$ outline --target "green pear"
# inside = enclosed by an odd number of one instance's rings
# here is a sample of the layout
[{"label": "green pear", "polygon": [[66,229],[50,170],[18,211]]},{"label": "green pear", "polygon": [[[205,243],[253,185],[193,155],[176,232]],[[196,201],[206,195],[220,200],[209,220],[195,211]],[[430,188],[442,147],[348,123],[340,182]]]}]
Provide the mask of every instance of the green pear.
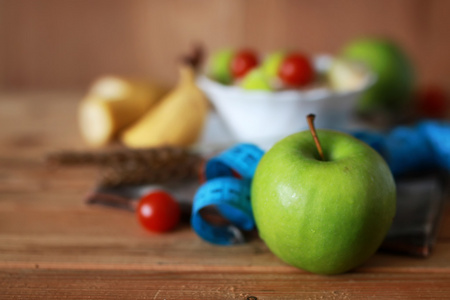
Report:
[{"label": "green pear", "polygon": [[358,111],[365,113],[370,113],[377,110],[399,111],[405,108],[412,99],[414,89],[415,85],[413,65],[401,47],[392,41],[386,39],[376,38],[356,39],[344,47],[342,51],[342,56],[346,58],[361,62],[367,65],[371,71],[376,75],[376,83],[364,93],[358,104]]},{"label": "green pear", "polygon": [[366,144],[344,133],[326,130],[318,130],[317,134],[323,150],[325,160],[321,160],[310,132],[305,131],[288,136],[274,145],[263,157],[258,165],[252,185],[251,201],[255,219],[260,236],[274,254],[289,264],[308,271],[321,274],[336,274],[345,272],[362,264],[374,254],[384,239],[390,227],[395,214],[396,202],[396,190],[394,180],[389,168],[381,156]]}]

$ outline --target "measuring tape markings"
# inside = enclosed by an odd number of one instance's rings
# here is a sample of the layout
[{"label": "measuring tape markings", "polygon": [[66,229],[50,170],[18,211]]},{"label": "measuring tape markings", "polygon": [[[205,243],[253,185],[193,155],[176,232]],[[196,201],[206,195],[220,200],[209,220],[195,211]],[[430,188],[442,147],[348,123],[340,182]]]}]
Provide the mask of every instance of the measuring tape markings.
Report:
[{"label": "measuring tape markings", "polygon": [[[255,225],[250,200],[250,195],[251,181],[257,166],[264,152],[256,146],[251,144],[239,144],[208,160],[205,169],[205,174],[207,182],[202,185],[197,192],[194,198],[191,225],[198,235],[207,241],[215,244],[226,245],[230,245],[244,242],[242,230],[249,230],[253,229]],[[213,205],[217,209],[221,216],[230,222],[230,224],[224,225],[220,225],[212,224],[203,219],[200,212],[202,209]],[[233,177],[233,171],[237,173],[241,178],[237,178]]]},{"label": "measuring tape markings", "polygon": [[205,171],[207,180],[219,177],[224,177],[233,176],[232,170],[237,172],[242,178],[251,180],[252,179],[258,163],[264,153],[265,152],[253,144],[239,144],[221,153],[207,162]]}]

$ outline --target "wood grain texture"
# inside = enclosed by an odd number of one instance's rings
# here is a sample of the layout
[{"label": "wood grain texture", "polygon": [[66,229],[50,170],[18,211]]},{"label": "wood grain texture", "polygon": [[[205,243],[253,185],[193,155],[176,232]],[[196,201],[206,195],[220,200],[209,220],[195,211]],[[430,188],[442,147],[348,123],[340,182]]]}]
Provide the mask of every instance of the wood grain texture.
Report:
[{"label": "wood grain texture", "polygon": [[0,292],[4,299],[30,298],[37,299],[197,299],[246,299],[250,300],[277,299],[420,299],[428,298],[439,299],[448,299],[450,275],[444,274],[348,274],[337,277],[329,277],[300,273],[286,273],[208,272],[187,271],[183,272],[133,271],[91,271],[43,270],[38,268],[26,270],[0,270]]},{"label": "wood grain texture", "polygon": [[362,35],[387,36],[394,39],[401,45],[416,64],[418,79],[421,83],[435,82],[449,86],[450,43],[448,38],[450,2],[446,0],[399,0],[395,1],[347,0],[332,1],[284,0],[277,1],[265,0],[228,0],[194,1],[172,0],[163,1],[119,0],[62,0],[0,0],[0,85],[7,89],[34,88],[75,88],[85,87],[100,75],[112,73],[116,74],[149,76],[172,84],[176,79],[176,61],[180,55],[187,52],[194,42],[200,42],[210,51],[225,47],[252,47],[262,52],[266,52],[283,48],[294,48],[311,54],[326,53],[336,54],[345,43]]},{"label": "wood grain texture", "polygon": [[106,208],[85,205],[83,199],[93,188],[97,171],[89,168],[48,168],[42,161],[46,153],[68,148],[87,149],[78,135],[75,116],[77,100],[81,99],[81,93],[1,93],[0,110],[0,299],[261,299],[422,299],[447,299],[450,292],[450,206],[447,204],[438,240],[432,255],[427,260],[379,252],[363,265],[352,272],[337,276],[321,276],[308,273],[287,265],[272,254],[255,233],[247,244],[233,247],[220,247],[203,242],[185,223],[172,233],[163,235],[151,234],[139,227],[133,213]]}]

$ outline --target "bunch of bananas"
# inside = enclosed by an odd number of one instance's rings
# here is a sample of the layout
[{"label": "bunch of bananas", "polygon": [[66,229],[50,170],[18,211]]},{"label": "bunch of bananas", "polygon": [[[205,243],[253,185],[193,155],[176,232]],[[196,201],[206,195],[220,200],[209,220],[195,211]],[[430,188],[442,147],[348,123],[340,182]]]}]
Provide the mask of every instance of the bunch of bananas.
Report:
[{"label": "bunch of bananas", "polygon": [[112,76],[104,77],[94,82],[88,94],[80,103],[78,115],[81,134],[85,141],[92,146],[102,146],[116,140],[121,141],[126,146],[132,148],[139,148],[169,146],[190,146],[198,140],[203,130],[204,124],[209,111],[209,103],[203,92],[195,85],[195,72],[193,67],[183,63],[180,67],[180,77],[178,83],[171,91],[158,84]]}]

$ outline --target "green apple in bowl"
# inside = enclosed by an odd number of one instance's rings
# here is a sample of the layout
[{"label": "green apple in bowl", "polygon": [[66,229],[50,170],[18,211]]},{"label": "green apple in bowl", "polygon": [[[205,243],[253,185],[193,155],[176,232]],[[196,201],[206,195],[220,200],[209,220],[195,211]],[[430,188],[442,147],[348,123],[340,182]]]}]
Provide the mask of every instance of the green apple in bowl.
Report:
[{"label": "green apple in bowl", "polygon": [[208,62],[207,72],[210,77],[219,82],[223,84],[230,84],[233,79],[230,67],[232,61],[235,54],[234,50],[228,49],[224,49],[219,51],[214,52]]},{"label": "green apple in bowl", "polygon": [[252,185],[252,207],[259,234],[273,253],[285,262],[301,269],[320,274],[336,274],[348,271],[362,264],[376,252],[388,232],[395,214],[396,200],[396,190],[394,180],[389,168],[381,156],[366,144],[344,133],[328,130],[318,130],[317,135],[322,145],[324,160],[320,158],[314,139],[309,131],[304,131],[288,136],[274,145],[263,157],[258,165]]},{"label": "green apple in bowl", "polygon": [[259,68],[254,68],[254,69],[250,71],[245,75],[240,84],[241,87],[246,90],[253,90],[272,91],[272,88],[268,80],[263,71]]},{"label": "green apple in bowl", "polygon": [[270,83],[276,87],[281,86],[281,80],[279,77],[279,71],[280,67],[287,55],[287,51],[277,51],[267,55],[264,59],[262,63],[261,69],[262,69],[264,74]]}]

